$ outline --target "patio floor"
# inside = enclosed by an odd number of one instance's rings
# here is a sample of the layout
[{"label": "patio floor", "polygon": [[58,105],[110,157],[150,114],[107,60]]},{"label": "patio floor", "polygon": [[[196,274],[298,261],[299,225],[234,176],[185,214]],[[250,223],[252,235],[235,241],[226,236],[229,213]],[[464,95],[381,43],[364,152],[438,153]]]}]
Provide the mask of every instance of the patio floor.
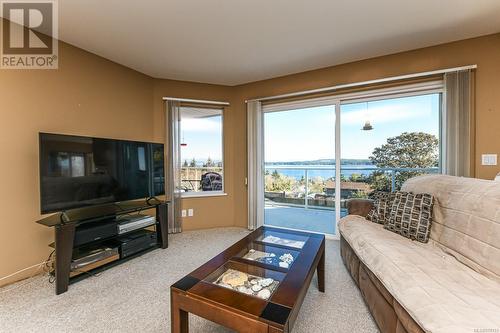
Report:
[{"label": "patio floor", "polygon": [[[264,224],[270,226],[283,227],[300,230],[331,234],[336,234],[335,210],[329,210],[309,208],[287,206],[272,204],[265,204],[265,215]],[[341,213],[341,218],[347,214],[342,208]]]}]

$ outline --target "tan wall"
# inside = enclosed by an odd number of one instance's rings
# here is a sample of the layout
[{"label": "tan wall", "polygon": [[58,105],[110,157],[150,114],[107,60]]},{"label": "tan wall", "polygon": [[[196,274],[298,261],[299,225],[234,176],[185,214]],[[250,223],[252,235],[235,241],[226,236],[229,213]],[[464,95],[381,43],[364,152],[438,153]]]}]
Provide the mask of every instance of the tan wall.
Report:
[{"label": "tan wall", "polygon": [[[244,114],[245,108],[244,100],[266,96],[270,96],[348,83],[352,83],[407,74],[473,64],[477,64],[478,68],[476,72],[476,92],[475,163],[476,177],[480,178],[491,179],[500,171],[500,166],[482,166],[480,162],[480,155],[486,153],[495,153],[500,155],[500,34],[493,35],[462,41],[386,56],[281,77],[242,85],[235,87],[238,103],[233,105],[233,112],[239,114]],[[242,200],[239,205],[235,207],[236,225],[246,226],[246,202]],[[241,159],[246,158],[243,154],[244,148],[242,144],[238,143],[239,147],[242,151]],[[244,136],[239,139],[244,140]]]},{"label": "tan wall", "polygon": [[194,216],[183,218],[183,230],[188,230],[204,228],[211,228],[221,226],[233,226],[235,218],[234,209],[238,198],[245,195],[244,182],[245,169],[240,160],[246,154],[238,149],[241,138],[240,132],[245,130],[245,122],[241,113],[234,113],[233,106],[238,104],[236,100],[232,100],[232,92],[234,88],[223,86],[167,80],[156,80],[154,90],[154,127],[155,139],[164,141],[165,133],[165,104],[161,97],[174,97],[223,101],[231,102],[230,106],[225,108],[223,129],[224,135],[224,185],[227,196],[204,198],[191,198],[183,200],[183,209],[194,208]]},{"label": "tan wall", "polygon": [[[0,129],[0,205],[1,209],[0,226],[0,278],[45,260],[50,251],[47,245],[53,240],[53,230],[34,223],[40,216],[38,161],[38,135],[39,131],[150,141],[155,139],[152,119],[153,115],[153,79],[114,63],[66,44],[60,43],[59,54],[60,62],[58,70],[0,70],[0,110],[1,114]],[[17,279],[33,273],[31,269],[13,278]],[[0,285],[10,282],[10,279],[0,281]]]},{"label": "tan wall", "polygon": [[[225,185],[228,195],[224,197],[185,199],[183,204],[184,208],[194,208],[196,216],[184,219],[185,230],[221,226],[246,226],[247,220],[246,187],[244,183],[246,175],[246,110],[245,99],[278,94],[429,70],[472,64],[478,64],[476,80],[476,153],[475,157],[477,176],[481,178],[492,178],[500,168],[480,166],[479,156],[483,153],[500,153],[500,34],[337,66],[233,87],[154,79],[66,44],[60,45],[60,69],[56,71],[24,71],[0,70],[1,121],[0,126],[0,185],[0,198],[2,213],[0,220],[0,278],[43,261],[49,253],[48,243],[52,241],[52,230],[33,223],[39,218],[38,157],[37,133],[41,131],[164,142],[165,112],[162,97],[167,96],[230,101],[231,106],[226,109],[224,126],[225,162]],[[9,280],[1,280],[0,285],[32,274],[29,270]]]}]

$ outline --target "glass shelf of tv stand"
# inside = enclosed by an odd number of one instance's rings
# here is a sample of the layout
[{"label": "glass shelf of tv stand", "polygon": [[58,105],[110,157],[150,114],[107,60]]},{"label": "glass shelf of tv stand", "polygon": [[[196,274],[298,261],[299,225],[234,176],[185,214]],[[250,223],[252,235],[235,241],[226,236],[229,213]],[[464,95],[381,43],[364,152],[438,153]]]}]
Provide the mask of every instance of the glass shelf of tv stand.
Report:
[{"label": "glass shelf of tv stand", "polygon": [[110,203],[88,207],[74,209],[63,212],[56,213],[37,221],[37,223],[50,227],[52,227],[66,223],[74,223],[85,222],[85,223],[113,217],[119,215],[128,214],[154,208],[165,202],[155,198],[151,198],[148,200],[138,200],[122,202]]}]

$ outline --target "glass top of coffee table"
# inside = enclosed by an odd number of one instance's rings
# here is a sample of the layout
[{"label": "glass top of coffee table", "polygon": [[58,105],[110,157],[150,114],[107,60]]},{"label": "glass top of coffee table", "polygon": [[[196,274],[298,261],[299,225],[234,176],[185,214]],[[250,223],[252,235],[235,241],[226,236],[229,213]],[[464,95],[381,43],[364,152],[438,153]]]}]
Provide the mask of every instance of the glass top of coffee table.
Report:
[{"label": "glass top of coffee table", "polygon": [[220,287],[226,288],[240,293],[259,298],[263,300],[268,300],[275,291],[285,275],[277,272],[273,272],[265,269],[254,269],[250,272],[242,265],[235,263],[229,262],[208,276],[205,280]]},{"label": "glass top of coffee table", "polygon": [[266,230],[255,240],[263,243],[271,245],[276,245],[283,246],[296,249],[302,249],[305,244],[309,238],[309,237],[301,235],[282,232],[276,231]]},{"label": "glass top of coffee table", "polygon": [[291,248],[287,248],[267,245],[264,243],[251,242],[234,257],[243,259],[247,261],[263,264],[264,265],[289,270],[300,254],[300,250],[296,250]]}]

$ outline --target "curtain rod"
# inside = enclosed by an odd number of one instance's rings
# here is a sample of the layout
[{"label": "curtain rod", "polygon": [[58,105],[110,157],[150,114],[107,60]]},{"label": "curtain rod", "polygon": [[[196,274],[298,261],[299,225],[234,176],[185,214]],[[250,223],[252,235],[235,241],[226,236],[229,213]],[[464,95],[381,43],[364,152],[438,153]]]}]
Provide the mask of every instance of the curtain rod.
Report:
[{"label": "curtain rod", "polygon": [[181,98],[167,97],[163,97],[163,100],[168,101],[177,101],[182,102],[199,103],[205,104],[220,105],[230,105],[230,103],[229,102],[217,101],[205,100],[189,99]]},{"label": "curtain rod", "polygon": [[246,100],[245,103],[253,101],[263,101],[275,99],[292,97],[311,94],[318,93],[333,91],[341,89],[361,86],[379,83],[382,83],[400,80],[415,78],[434,75],[460,71],[465,70],[476,69],[478,65],[470,65],[458,67],[444,69],[424,72],[415,73],[372,80],[333,86],[315,89],[296,92],[279,95],[265,97]]}]

